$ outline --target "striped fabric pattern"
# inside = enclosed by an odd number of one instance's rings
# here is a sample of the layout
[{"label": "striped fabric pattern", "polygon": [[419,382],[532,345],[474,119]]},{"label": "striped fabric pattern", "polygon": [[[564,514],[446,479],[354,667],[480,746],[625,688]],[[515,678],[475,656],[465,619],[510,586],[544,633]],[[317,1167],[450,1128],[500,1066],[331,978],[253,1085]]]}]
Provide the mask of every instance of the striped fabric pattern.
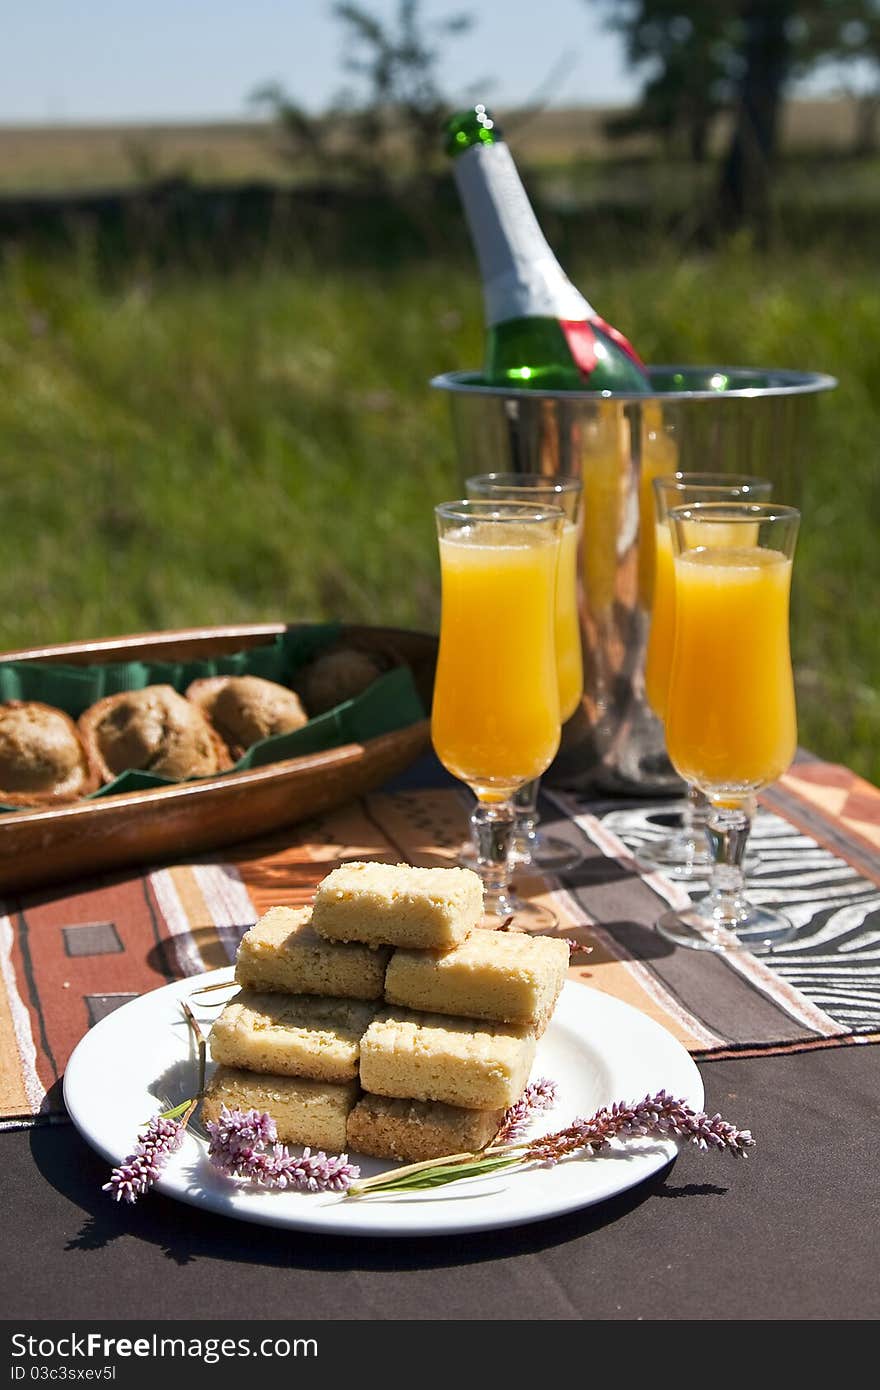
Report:
[{"label": "striped fabric pattern", "polygon": [[[776,949],[771,961],[744,953],[721,962],[726,969],[735,971],[792,1018],[792,1023],[822,1038],[880,1030],[880,888],[843,860],[772,812],[762,809],[756,818],[749,846],[759,859],[749,878],[749,892],[756,903],[781,908],[799,928],[796,938]],[[601,819],[602,833],[616,837],[622,854],[650,844],[666,834],[675,809],[671,804],[650,809],[610,810]],[[688,896],[680,884],[653,874],[644,879],[673,909],[686,906]],[[691,886],[696,897],[709,887],[704,881]]]},{"label": "striped fabric pattern", "polygon": [[[768,792],[756,820],[752,844],[760,859],[750,884],[757,901],[782,906],[798,923],[798,937],[768,958],[675,950],[652,930],[659,911],[688,902],[683,886],[658,874],[640,873],[633,854],[667,832],[676,810],[674,803],[645,805],[592,801],[567,793],[547,792],[541,811],[552,832],[581,847],[584,863],[564,881],[525,879],[520,891],[552,904],[559,917],[558,933],[590,945],[591,954],[575,957],[570,979],[624,1000],[657,1020],[701,1060],[880,1040],[880,793],[841,768],[811,762],[796,769]],[[270,906],[307,904],[319,880],[340,861],[366,858],[423,865],[451,865],[467,829],[467,799],[458,787],[375,795],[321,818],[193,863],[163,865],[26,895],[0,905],[0,1128],[62,1118],[61,1079],[69,1054],[85,1031],[125,1001],[169,981],[231,963],[243,932]]]}]

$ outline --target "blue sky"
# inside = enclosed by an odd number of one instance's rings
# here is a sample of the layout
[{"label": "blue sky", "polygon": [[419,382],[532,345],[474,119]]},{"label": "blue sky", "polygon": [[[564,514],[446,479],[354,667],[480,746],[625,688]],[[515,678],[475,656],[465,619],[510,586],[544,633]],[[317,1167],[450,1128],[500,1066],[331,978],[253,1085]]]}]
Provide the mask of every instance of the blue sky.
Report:
[{"label": "blue sky", "polygon": [[[248,93],[269,79],[279,79],[300,102],[318,111],[348,79],[342,69],[342,26],[332,15],[330,0],[26,0],[0,0],[3,40],[0,50],[0,122],[237,117],[247,112]],[[500,106],[523,102],[556,70],[555,104],[626,102],[638,89],[624,67],[619,41],[601,28],[601,8],[589,0],[480,0],[479,4],[440,0],[423,0],[423,12],[431,19],[467,10],[477,16],[471,33],[446,43],[441,71],[444,87],[452,99],[487,94]],[[362,0],[372,12],[389,17],[396,12],[398,0]]]},{"label": "blue sky", "polygon": [[[343,28],[332,15],[331,0],[0,0],[0,122],[163,120],[238,117],[249,113],[248,94],[268,80],[279,80],[296,99],[314,111],[324,108],[347,79],[342,68]],[[466,10],[477,17],[472,31],[445,44],[440,72],[444,90],[450,99],[486,97],[501,107],[523,103],[537,93],[550,105],[628,103],[638,94],[638,79],[625,68],[620,40],[603,27],[606,6],[586,0],[423,0],[423,14],[434,19]],[[395,14],[398,0],[362,0],[367,9],[386,18]],[[810,83],[821,91],[834,84],[827,80]]]}]

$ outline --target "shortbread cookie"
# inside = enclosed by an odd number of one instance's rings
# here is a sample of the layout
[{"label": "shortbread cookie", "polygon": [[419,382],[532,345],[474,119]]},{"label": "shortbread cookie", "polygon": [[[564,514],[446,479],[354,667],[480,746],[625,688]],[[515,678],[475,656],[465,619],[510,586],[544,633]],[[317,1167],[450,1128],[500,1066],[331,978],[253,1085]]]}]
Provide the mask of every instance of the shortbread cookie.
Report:
[{"label": "shortbread cookie", "polygon": [[569,947],[564,941],[521,933],[478,930],[446,954],[400,949],[393,953],[386,972],[385,997],[388,1003],[439,1013],[532,1025],[539,1037],[547,1026],[564,982],[569,962]]},{"label": "shortbread cookie", "polygon": [[519,1098],[526,1084],[535,1053],[536,1041],[533,1030],[510,1024],[494,1023],[391,1008],[381,1011],[367,1029],[360,1043],[360,1079],[364,1090],[372,1094],[421,1100],[432,1100],[469,1109],[487,1110],[507,1108]]},{"label": "shortbread cookie", "polygon": [[339,1082],[357,1077],[360,1041],[376,1011],[369,1003],[346,999],[243,992],[224,1008],[209,1036],[214,1061],[254,1072],[305,1077],[318,1081]]},{"label": "shortbread cookie", "polygon": [[503,1109],[488,1111],[469,1110],[438,1103],[377,1096],[364,1094],[349,1114],[347,1124],[347,1146],[349,1150],[377,1157],[415,1162],[457,1153],[477,1151],[490,1142],[499,1128],[505,1113]]},{"label": "shortbread cookie", "polygon": [[358,1097],[358,1083],[329,1084],[308,1079],[258,1074],[221,1065],[212,1076],[202,1104],[202,1117],[205,1122],[218,1121],[222,1105],[231,1110],[266,1112],[275,1122],[280,1143],[305,1145],[335,1154],[343,1152],[347,1147],[346,1128],[347,1118]]},{"label": "shortbread cookie", "polygon": [[248,989],[296,994],[309,994],[361,999],[380,999],[383,993],[385,970],[390,952],[389,948],[371,948],[361,944],[326,941],[311,926],[311,908],[272,907],[243,937],[239,947],[235,975],[237,982]]},{"label": "shortbread cookie", "polygon": [[478,875],[467,869],[416,868],[403,864],[395,865],[373,862],[351,862],[332,871],[317,887],[311,925],[324,939],[379,945],[385,944],[417,948],[448,949],[464,939],[482,916],[482,885]]}]

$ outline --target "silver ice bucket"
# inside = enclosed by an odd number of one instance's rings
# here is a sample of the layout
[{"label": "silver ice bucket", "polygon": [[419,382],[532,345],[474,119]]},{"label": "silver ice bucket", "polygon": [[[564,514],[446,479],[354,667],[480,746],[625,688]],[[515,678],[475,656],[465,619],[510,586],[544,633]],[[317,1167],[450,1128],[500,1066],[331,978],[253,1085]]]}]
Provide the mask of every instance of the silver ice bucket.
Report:
[{"label": "silver ice bucket", "polygon": [[649,369],[654,394],[535,391],[486,386],[476,372],[453,372],[433,378],[432,386],[450,393],[454,432],[462,476],[491,471],[581,475],[584,486],[580,611],[585,663],[585,691],[580,709],[565,726],[561,750],[547,777],[559,786],[664,794],[681,786],[666,757],[662,728],[645,699],[644,669],[653,577],[653,477],[676,472],[741,472],[771,478],[776,500],[798,505],[809,452],[809,424],[815,397],[838,384],[832,376],[794,371],[722,367],[659,366]]}]

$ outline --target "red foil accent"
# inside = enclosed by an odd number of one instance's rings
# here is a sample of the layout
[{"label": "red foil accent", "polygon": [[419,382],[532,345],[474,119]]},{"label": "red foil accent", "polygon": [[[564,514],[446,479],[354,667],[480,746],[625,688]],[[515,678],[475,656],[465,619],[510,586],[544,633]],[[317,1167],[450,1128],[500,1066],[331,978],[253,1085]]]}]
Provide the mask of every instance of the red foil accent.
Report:
[{"label": "red foil accent", "polygon": [[645,365],[629,341],[622,333],[599,316],[595,315],[593,320],[603,332],[613,340],[630,358],[641,370],[646,371]]},{"label": "red foil accent", "polygon": [[585,320],[560,320],[560,325],[575,363],[585,378],[589,378],[598,363],[595,348],[595,336],[589,322]]}]

